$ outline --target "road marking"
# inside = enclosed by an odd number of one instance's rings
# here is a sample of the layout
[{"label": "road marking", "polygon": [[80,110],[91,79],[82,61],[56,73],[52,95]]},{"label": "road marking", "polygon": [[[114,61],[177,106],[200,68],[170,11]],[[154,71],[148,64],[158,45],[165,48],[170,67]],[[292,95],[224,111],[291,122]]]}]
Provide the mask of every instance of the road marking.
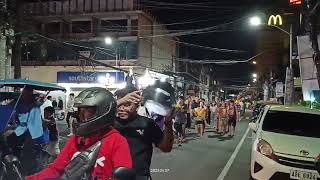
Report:
[{"label": "road marking", "polygon": [[244,141],[245,140],[250,128],[248,127],[245,133],[240,141],[237,146],[235,150],[229,159],[227,163],[222,171],[218,177],[217,180],[224,180],[225,177],[234,161],[234,160],[240,149]]}]

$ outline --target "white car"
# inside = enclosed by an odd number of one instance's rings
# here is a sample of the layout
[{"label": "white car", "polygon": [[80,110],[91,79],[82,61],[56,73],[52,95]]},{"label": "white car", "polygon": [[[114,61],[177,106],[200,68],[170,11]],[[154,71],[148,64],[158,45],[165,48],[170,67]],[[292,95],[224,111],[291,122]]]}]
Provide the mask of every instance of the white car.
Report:
[{"label": "white car", "polygon": [[259,180],[276,179],[283,180],[287,179],[316,180],[320,178],[320,111],[298,107],[289,107],[278,105],[267,105],[261,113],[256,121],[249,124],[249,127],[253,130],[252,137],[253,145],[252,143],[251,166],[251,178]]}]

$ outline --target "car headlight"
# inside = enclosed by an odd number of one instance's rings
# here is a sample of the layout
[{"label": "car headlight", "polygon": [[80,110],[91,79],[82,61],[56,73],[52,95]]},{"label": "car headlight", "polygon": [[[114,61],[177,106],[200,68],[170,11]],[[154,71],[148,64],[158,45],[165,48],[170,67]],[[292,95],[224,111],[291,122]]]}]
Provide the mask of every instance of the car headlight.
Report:
[{"label": "car headlight", "polygon": [[277,160],[277,156],[275,155],[273,150],[270,144],[264,140],[261,139],[261,141],[260,139],[257,145],[257,151],[264,155],[265,156],[271,159],[276,161]]}]

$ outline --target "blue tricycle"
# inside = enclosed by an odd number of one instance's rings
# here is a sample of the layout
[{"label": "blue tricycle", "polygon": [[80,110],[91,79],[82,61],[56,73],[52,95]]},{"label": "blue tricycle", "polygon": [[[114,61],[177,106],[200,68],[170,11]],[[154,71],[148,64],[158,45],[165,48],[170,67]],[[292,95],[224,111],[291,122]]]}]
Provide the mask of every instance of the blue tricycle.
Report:
[{"label": "blue tricycle", "polygon": [[[33,173],[32,170],[39,168],[31,166],[34,164],[38,164],[37,162],[33,163],[31,162],[37,160],[37,148],[34,148],[36,143],[38,145],[46,142],[48,136],[44,130],[42,124],[41,113],[39,110],[46,95],[51,91],[66,91],[66,89],[54,84],[36,81],[19,79],[6,79],[4,80],[0,80],[0,163],[0,180],[5,180],[9,179],[15,180],[19,180],[23,179],[23,176]],[[38,91],[43,93],[34,93]]]}]

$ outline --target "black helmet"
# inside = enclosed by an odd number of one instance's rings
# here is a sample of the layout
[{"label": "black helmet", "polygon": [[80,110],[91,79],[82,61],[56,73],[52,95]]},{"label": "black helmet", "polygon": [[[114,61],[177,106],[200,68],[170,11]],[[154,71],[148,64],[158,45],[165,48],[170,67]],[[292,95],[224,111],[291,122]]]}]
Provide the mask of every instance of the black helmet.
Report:
[{"label": "black helmet", "polygon": [[113,125],[116,117],[116,110],[117,105],[112,93],[103,88],[96,87],[92,88],[89,88],[82,91],[75,99],[74,106],[79,108],[84,107],[96,107],[96,113],[85,122],[78,122],[73,124],[74,134],[78,136],[86,136],[93,133],[101,130],[111,125]]},{"label": "black helmet", "polygon": [[176,104],[175,97],[175,90],[169,82],[162,82],[158,80],[156,80],[154,84],[154,85],[149,86],[143,91],[142,96],[142,103],[146,108],[149,114],[154,113],[163,116],[168,116],[171,111],[174,106],[175,108],[175,102]]}]

